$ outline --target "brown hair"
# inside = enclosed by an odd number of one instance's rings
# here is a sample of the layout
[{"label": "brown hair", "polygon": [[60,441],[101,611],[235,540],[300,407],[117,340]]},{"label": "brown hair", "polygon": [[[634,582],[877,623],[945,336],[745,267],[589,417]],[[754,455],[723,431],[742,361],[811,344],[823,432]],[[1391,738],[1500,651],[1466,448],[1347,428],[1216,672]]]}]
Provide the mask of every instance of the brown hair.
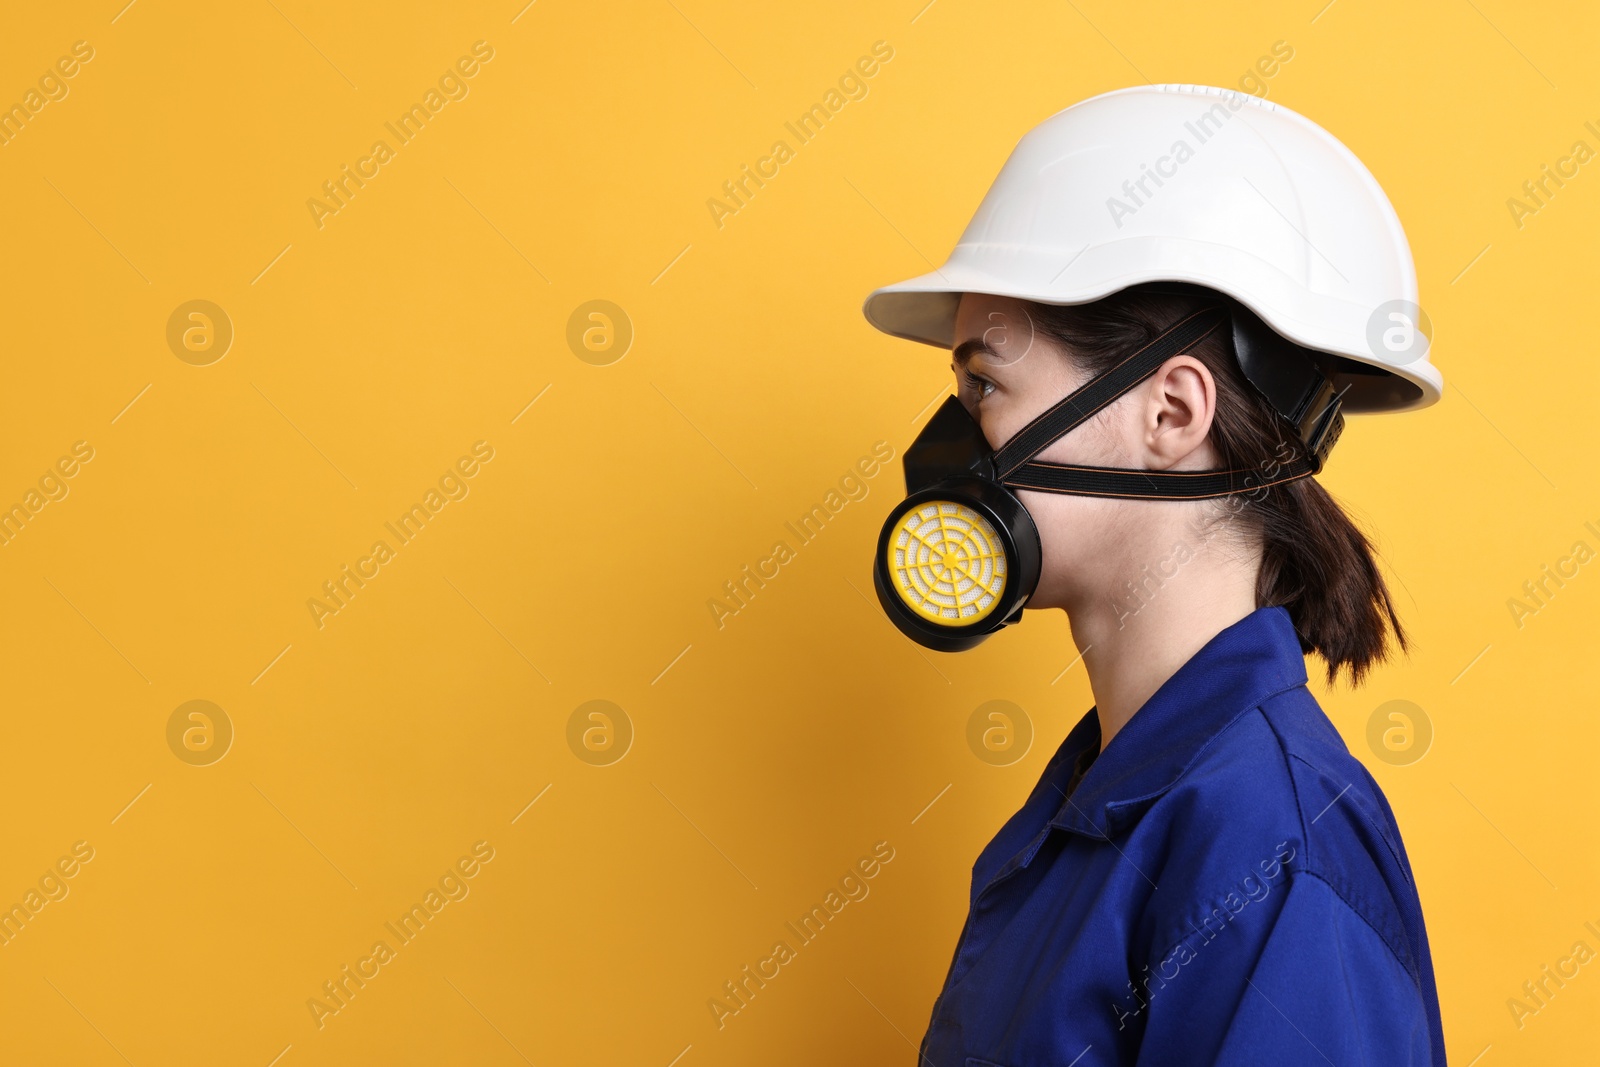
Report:
[{"label": "brown hair", "polygon": [[[1352,685],[1359,685],[1371,666],[1388,658],[1386,628],[1391,628],[1402,651],[1410,647],[1384,579],[1376,565],[1372,543],[1315,477],[1303,477],[1225,498],[1251,535],[1258,536],[1263,554],[1256,587],[1257,607],[1280,605],[1288,610],[1305,652],[1316,651],[1326,662],[1329,685],[1346,669]],[[1185,316],[1221,296],[1204,290],[1180,291],[1166,284],[1157,291],[1138,285],[1092,303],[1066,306],[1029,303],[1027,308],[1039,333],[1055,342],[1090,375],[1102,373]],[[1272,472],[1305,450],[1295,429],[1242,374],[1228,329],[1215,331],[1188,352],[1210,370],[1218,392],[1210,439],[1224,467]]]}]

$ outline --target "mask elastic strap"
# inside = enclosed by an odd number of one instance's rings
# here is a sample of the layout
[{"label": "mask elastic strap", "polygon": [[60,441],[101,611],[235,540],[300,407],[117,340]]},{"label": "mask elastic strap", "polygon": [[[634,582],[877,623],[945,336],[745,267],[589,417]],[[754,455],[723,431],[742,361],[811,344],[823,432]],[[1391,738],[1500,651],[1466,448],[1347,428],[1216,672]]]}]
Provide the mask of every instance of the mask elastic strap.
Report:
[{"label": "mask elastic strap", "polygon": [[1038,490],[1065,494],[1140,499],[1200,499],[1246,493],[1315,474],[1303,456],[1259,470],[1241,469],[1194,471],[1152,471],[1032,462],[1023,464],[1014,475],[1003,483],[1009,488]]},{"label": "mask elastic strap", "polygon": [[[1024,463],[1004,484],[1011,488],[1033,489],[1067,494],[1142,499],[1200,499],[1254,492],[1268,487],[1319,473],[1321,465],[1303,452],[1284,462],[1266,461],[1257,471],[1245,468],[1192,471],[1157,471],[1037,462]],[[1339,419],[1338,406],[1349,385],[1333,396],[1313,421],[1319,424],[1328,418]]]},{"label": "mask elastic strap", "polygon": [[1169,358],[1191,348],[1231,319],[1228,308],[1214,304],[1189,315],[1105,372],[1058,402],[1024,426],[994,456],[996,476],[1007,487],[1080,495],[1152,499],[1199,499],[1248,492],[1317,473],[1302,452],[1284,463],[1267,465],[1260,469],[1216,469],[1201,471],[1155,471],[1036,462],[1032,457],[1097,413],[1155,372]]},{"label": "mask elastic strap", "polygon": [[1018,431],[995,455],[996,475],[1002,482],[1035,455],[1109,405],[1150,375],[1168,359],[1198,343],[1229,319],[1228,309],[1214,305],[1195,312],[1170,328],[1102,374],[1086,383],[1040,414]]}]

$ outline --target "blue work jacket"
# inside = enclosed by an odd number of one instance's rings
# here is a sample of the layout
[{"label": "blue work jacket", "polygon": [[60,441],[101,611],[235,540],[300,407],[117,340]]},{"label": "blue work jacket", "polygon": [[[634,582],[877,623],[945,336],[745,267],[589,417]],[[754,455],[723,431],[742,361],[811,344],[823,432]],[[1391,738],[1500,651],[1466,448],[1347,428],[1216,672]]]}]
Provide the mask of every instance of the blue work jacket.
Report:
[{"label": "blue work jacket", "polygon": [[[1167,680],[1100,753],[1099,721],[1092,708],[1069,733],[1023,806],[1001,829],[974,864],[969,913],[920,1050],[924,1067],[1095,1067],[1099,1065],[1444,1065],[1445,1054],[1432,964],[1416,886],[1393,814],[1376,782],[1350,752],[1308,689],[1303,652],[1286,608],[1263,607],[1220,632]],[[1068,795],[1078,759],[1094,760]]]}]

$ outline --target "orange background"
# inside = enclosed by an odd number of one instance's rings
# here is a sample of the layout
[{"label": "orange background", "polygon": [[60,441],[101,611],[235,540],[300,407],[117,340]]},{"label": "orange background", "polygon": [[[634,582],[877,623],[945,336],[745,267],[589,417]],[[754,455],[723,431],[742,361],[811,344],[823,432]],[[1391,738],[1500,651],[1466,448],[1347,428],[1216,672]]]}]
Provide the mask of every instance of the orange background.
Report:
[{"label": "orange background", "polygon": [[[897,458],[952,377],[937,352],[876,334],[859,315],[866,291],[941,263],[1016,139],[1046,116],[1088,95],[1150,79],[1236,86],[1282,40],[1294,54],[1256,87],[1329,128],[1373,169],[1407,226],[1446,384],[1444,401],[1413,416],[1353,418],[1322,480],[1376,535],[1417,647],[1355,692],[1313,689],[1397,809],[1428,918],[1453,1063],[1575,1063],[1599,1038],[1600,980],[1588,965],[1520,1028],[1506,1003],[1600,925],[1593,666],[1600,565],[1586,562],[1519,625],[1507,602],[1600,528],[1590,420],[1599,179],[1588,165],[1520,226],[1506,202],[1600,123],[1591,8],[1507,3],[1177,5],[867,2],[766,6],[706,0],[360,5],[111,1],[10,11],[0,43],[0,104],[20,102],[79,40],[94,50],[0,149],[6,252],[0,271],[7,377],[0,399],[0,505],[21,504],[78,441],[93,451],[0,549],[7,671],[0,905],[52,891],[0,951],[0,1062],[35,1064],[768,1063],[912,1061],[964,916],[971,863],[1091,701],[1063,616],[1040,614],[966,655],[925,653],[895,632],[870,597],[871,546],[901,484]],[[894,853],[820,935],[720,1029],[707,1005],[881,841]],[[882,441],[894,457],[731,618],[707,606]],[[307,207],[481,41],[492,51],[332,214]],[[968,746],[968,719],[992,700],[1011,701],[1034,738],[997,767]],[[892,53],[816,137],[800,145],[785,130],[881,40]],[[1432,741],[1420,754],[1368,744],[1369,720],[1389,700],[1408,700]],[[764,186],[721,224],[706,203],[784,139],[794,151]],[[348,565],[370,575],[322,625],[306,604]],[[372,975],[336,1013],[307,1007],[347,965]],[[407,544],[385,528],[435,488],[439,505]],[[439,909],[409,943],[386,930],[433,889]],[[582,337],[595,300],[610,302],[609,336]],[[216,305],[206,324],[173,314],[195,299]],[[493,457],[450,476],[479,441]]]}]

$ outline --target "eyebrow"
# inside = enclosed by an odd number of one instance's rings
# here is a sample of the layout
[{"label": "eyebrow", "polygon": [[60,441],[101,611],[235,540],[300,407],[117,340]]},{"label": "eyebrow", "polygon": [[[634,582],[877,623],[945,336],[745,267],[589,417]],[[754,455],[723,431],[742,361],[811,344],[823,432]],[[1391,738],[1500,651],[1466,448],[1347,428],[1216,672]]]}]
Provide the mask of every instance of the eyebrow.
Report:
[{"label": "eyebrow", "polygon": [[963,342],[953,350],[953,359],[958,367],[965,369],[974,355],[981,354],[992,357],[997,355],[981,338],[973,338]]}]

